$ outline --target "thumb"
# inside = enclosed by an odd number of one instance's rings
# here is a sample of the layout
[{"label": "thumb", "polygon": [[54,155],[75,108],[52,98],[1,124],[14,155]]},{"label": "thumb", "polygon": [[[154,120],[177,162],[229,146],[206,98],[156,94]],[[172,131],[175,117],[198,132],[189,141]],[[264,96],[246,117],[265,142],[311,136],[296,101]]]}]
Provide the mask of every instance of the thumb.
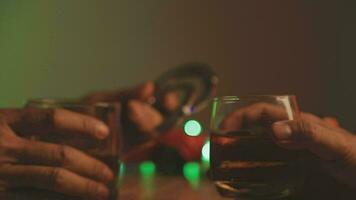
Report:
[{"label": "thumb", "polygon": [[131,100],[128,104],[128,109],[129,111],[128,116],[131,121],[134,122],[138,129],[146,133],[149,133],[155,130],[155,128],[159,126],[162,123],[163,119],[160,113],[154,109],[148,104],[135,100]]},{"label": "thumb", "polygon": [[324,160],[338,160],[343,159],[349,156],[351,148],[353,145],[352,143],[355,139],[353,135],[342,129],[329,126],[324,122],[318,118],[312,115],[308,114],[301,114],[300,118],[296,120],[287,121],[283,121],[277,122],[272,125],[273,134],[274,138],[279,145],[286,148],[293,149],[306,149],[310,151],[319,157]]}]

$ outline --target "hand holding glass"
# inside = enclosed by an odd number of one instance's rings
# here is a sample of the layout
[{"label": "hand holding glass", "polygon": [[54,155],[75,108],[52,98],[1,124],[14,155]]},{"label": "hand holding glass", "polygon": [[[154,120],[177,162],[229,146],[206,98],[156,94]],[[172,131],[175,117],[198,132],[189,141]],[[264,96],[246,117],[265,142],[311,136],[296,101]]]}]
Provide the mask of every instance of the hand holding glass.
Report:
[{"label": "hand holding glass", "polygon": [[214,99],[211,123],[211,175],[219,192],[222,196],[248,200],[263,199],[280,199],[294,195],[303,180],[300,152],[296,151],[287,150],[277,145],[273,140],[273,136],[271,127],[274,122],[286,120],[292,120],[298,117],[298,109],[295,96],[247,96],[243,97],[229,96]]}]

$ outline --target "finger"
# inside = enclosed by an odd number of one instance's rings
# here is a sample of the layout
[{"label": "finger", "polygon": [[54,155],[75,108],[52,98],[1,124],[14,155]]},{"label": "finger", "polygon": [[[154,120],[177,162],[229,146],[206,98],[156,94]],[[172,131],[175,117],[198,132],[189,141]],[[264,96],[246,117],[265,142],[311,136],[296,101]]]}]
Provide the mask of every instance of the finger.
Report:
[{"label": "finger", "polygon": [[100,161],[81,152],[69,146],[46,143],[37,141],[33,141],[23,140],[23,144],[17,153],[18,155],[19,162],[23,164],[38,165],[42,165],[58,167],[64,168],[81,175],[86,177],[100,181],[106,183],[113,180],[114,176],[111,170],[105,164]]},{"label": "finger", "polygon": [[309,114],[301,114],[300,118],[296,120],[290,121],[282,121],[274,123],[272,127],[273,129],[273,135],[278,144],[286,148],[298,148],[302,149],[305,148],[309,150],[321,158],[325,160],[336,160],[341,159],[348,156],[350,152],[351,142],[355,141],[354,140],[353,136],[345,131],[328,126],[320,122],[321,120],[316,117]]},{"label": "finger", "polygon": [[57,168],[37,166],[9,165],[5,166],[0,166],[0,177],[10,188],[15,187],[29,187],[49,190],[69,195],[76,196],[84,197],[86,199],[106,199],[109,195],[109,190],[104,184],[96,182],[92,180],[82,177],[68,170],[61,168]]},{"label": "finger", "polygon": [[22,147],[22,140],[18,137],[16,135],[5,122],[0,122],[0,166],[4,163],[16,163],[18,159],[14,152],[15,152]]},{"label": "finger", "polygon": [[148,104],[135,100],[133,100],[128,103],[128,116],[131,121],[135,123],[140,130],[146,133],[153,131],[156,127],[162,123],[163,119],[160,113],[153,108]]},{"label": "finger", "polygon": [[95,118],[90,116],[61,109],[56,109],[55,111],[54,109],[53,119],[55,128],[56,128],[62,131],[67,132],[65,131],[82,133],[88,135],[89,135],[95,138],[102,139],[106,138],[109,134],[109,129],[106,124]]},{"label": "finger", "polygon": [[226,130],[237,130],[241,129],[245,125],[256,124],[265,122],[272,123],[276,121],[285,120],[289,118],[288,114],[285,109],[279,106],[266,103],[257,103],[237,110],[228,115],[223,121],[220,126],[221,129]]},{"label": "finger", "polygon": [[325,122],[331,126],[336,127],[340,127],[340,125],[337,119],[333,117],[325,117],[323,118],[324,122]]},{"label": "finger", "polygon": [[163,99],[164,108],[167,110],[165,111],[171,112],[175,111],[178,107],[180,102],[179,101],[179,96],[177,92],[170,92],[165,95],[164,96],[164,101]]},{"label": "finger", "polygon": [[93,117],[63,109],[46,109],[26,108],[28,109],[17,110],[13,110],[10,112],[12,117],[10,123],[16,132],[23,133],[25,132],[30,133],[35,133],[53,131],[53,129],[64,132],[78,133],[91,136],[98,139],[103,139],[108,136],[109,132],[108,127],[104,123],[97,119]]}]

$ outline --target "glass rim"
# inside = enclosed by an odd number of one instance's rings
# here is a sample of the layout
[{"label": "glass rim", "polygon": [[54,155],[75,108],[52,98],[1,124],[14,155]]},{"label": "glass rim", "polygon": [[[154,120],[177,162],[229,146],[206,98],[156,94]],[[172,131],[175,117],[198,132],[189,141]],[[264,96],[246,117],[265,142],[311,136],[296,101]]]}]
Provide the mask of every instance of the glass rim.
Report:
[{"label": "glass rim", "polygon": [[270,97],[277,98],[295,98],[296,96],[297,95],[289,94],[277,94],[267,95],[264,94],[260,95],[243,95],[239,96],[233,95],[229,96],[224,96],[214,97],[213,101],[215,102],[218,101],[237,101],[243,99],[260,98],[266,98]]},{"label": "glass rim", "polygon": [[105,108],[116,107],[118,103],[101,101],[93,103],[84,103],[75,99],[57,98],[59,99],[53,98],[33,98],[35,99],[30,99],[26,102],[25,106],[32,106],[30,105],[39,106],[43,106],[47,105],[48,107],[49,108],[54,107],[75,108],[96,107],[101,107]]}]

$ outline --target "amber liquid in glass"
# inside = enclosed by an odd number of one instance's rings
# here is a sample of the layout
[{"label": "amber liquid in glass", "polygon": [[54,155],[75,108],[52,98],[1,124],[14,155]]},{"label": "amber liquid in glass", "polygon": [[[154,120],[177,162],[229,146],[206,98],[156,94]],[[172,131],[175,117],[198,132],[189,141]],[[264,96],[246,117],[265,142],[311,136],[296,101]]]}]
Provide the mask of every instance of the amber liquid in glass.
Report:
[{"label": "amber liquid in glass", "polygon": [[300,164],[300,156],[298,151],[290,151],[283,149],[275,144],[272,139],[242,131],[237,131],[222,134],[216,133],[211,133],[211,172],[212,178],[219,192],[222,196],[243,199],[278,199],[290,196],[296,192],[298,186],[302,181],[302,172]]}]

